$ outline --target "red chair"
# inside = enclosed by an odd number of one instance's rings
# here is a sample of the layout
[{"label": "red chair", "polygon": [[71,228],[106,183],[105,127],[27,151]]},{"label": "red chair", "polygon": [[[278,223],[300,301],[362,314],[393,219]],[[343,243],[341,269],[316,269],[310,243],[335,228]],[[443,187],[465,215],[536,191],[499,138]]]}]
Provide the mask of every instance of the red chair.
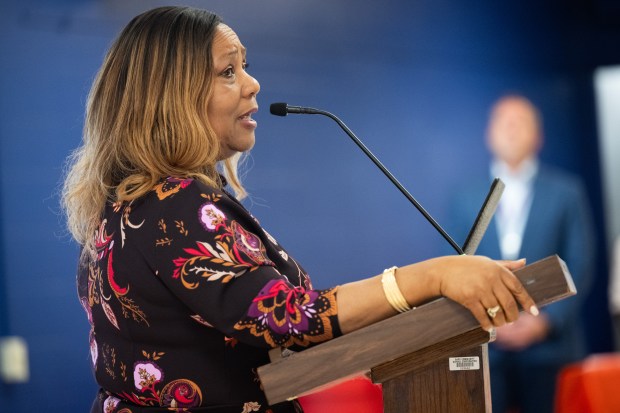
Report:
[{"label": "red chair", "polygon": [[349,413],[383,413],[382,391],[380,385],[373,384],[368,378],[362,376],[354,378],[319,391],[299,398],[299,401],[303,408],[305,413],[324,413],[328,412]]},{"label": "red chair", "polygon": [[560,373],[558,377],[555,405],[555,413],[607,413],[620,412],[620,354],[600,354],[587,357],[584,361],[567,366]]}]

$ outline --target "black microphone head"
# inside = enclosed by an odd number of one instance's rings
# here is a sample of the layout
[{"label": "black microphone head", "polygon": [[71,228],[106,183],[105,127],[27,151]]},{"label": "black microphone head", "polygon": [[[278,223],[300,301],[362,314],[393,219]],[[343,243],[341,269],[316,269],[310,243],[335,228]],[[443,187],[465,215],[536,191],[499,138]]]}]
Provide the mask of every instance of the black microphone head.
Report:
[{"label": "black microphone head", "polygon": [[287,104],[285,103],[272,103],[270,106],[270,113],[277,116],[286,116],[288,112],[287,109]]}]

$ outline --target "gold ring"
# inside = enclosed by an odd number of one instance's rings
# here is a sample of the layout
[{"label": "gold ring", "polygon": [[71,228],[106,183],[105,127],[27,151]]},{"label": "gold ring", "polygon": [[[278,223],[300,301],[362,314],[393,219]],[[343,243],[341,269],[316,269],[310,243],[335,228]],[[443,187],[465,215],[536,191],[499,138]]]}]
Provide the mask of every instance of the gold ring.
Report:
[{"label": "gold ring", "polygon": [[497,305],[497,306],[489,308],[486,311],[490,318],[495,318],[497,314],[501,309],[500,305]]}]

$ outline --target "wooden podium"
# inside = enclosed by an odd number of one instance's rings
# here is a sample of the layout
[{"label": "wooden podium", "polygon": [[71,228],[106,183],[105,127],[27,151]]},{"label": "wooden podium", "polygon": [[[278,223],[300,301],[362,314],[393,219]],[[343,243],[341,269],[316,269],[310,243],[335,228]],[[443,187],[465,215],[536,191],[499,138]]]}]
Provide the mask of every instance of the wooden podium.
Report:
[{"label": "wooden podium", "polygon": [[[482,329],[467,309],[446,298],[441,298],[408,312],[403,313],[298,353],[274,357],[270,364],[260,367],[258,371],[268,402],[272,404],[293,399],[339,381],[361,374],[368,374],[374,383],[382,383],[384,413],[472,413],[491,412],[489,375],[486,343],[493,340],[494,335]],[[563,261],[557,256],[551,256],[514,272],[539,307],[573,295],[576,291],[571,276]]]}]

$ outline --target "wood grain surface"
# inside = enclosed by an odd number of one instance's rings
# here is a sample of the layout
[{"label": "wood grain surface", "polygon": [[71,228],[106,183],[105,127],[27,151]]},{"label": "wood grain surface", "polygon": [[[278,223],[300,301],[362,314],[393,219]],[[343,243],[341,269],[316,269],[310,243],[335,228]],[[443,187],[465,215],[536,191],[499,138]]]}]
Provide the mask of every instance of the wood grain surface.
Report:
[{"label": "wood grain surface", "polygon": [[[276,360],[258,369],[258,373],[268,400],[272,404],[291,399],[352,376],[370,372],[372,368],[380,366],[398,359],[407,363],[409,368],[415,368],[415,358],[401,358],[432,346],[441,346],[445,342],[480,328],[475,318],[462,306],[446,298],[441,298],[411,310],[300,352]],[[554,255],[529,265],[515,272],[536,303],[540,307],[575,294],[575,287],[569,272],[564,263],[559,257]],[[432,350],[428,348],[428,354],[432,354]]]}]

